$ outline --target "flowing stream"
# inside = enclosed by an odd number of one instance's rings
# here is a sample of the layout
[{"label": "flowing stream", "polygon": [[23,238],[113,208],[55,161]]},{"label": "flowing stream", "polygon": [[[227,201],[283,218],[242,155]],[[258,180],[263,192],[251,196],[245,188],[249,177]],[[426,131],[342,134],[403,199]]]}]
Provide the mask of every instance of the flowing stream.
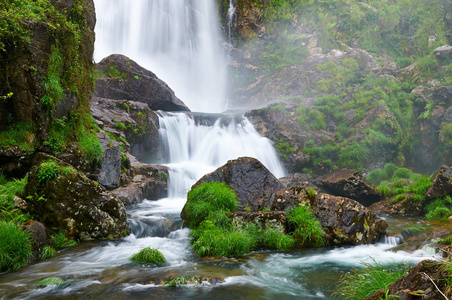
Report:
[{"label": "flowing stream", "polygon": [[[180,212],[186,200],[186,194],[196,180],[230,160],[243,156],[257,157],[276,177],[284,176],[284,171],[269,140],[260,136],[247,119],[240,115],[203,113],[172,113],[160,112],[160,134],[168,154],[169,178],[169,198],[153,201],[147,200],[127,208],[132,234],[120,240],[82,243],[77,246],[60,251],[55,257],[0,276],[0,299],[241,299],[330,299],[335,284],[341,275],[353,268],[360,267],[362,262],[396,262],[409,261],[416,262],[435,255],[426,249],[410,252],[402,250],[390,251],[398,242],[397,238],[388,238],[379,244],[351,247],[328,247],[320,249],[300,249],[289,251],[260,251],[232,259],[200,259],[191,250],[188,229],[181,229]],[[224,53],[218,49],[218,27],[214,0],[134,0],[133,4],[124,0],[95,0],[98,20],[96,50],[97,60],[111,53],[124,53],[153,71],[168,83],[190,108],[196,111],[218,112],[225,108],[224,93]],[[154,282],[187,275],[220,277],[225,281],[218,284],[190,285],[176,288],[157,285]],[[158,267],[133,263],[128,258],[145,247],[158,248],[167,260],[166,264]],[[37,288],[35,283],[53,275],[69,281],[60,287]],[[401,228],[411,225],[417,220],[387,219],[394,234],[399,234]]]}]

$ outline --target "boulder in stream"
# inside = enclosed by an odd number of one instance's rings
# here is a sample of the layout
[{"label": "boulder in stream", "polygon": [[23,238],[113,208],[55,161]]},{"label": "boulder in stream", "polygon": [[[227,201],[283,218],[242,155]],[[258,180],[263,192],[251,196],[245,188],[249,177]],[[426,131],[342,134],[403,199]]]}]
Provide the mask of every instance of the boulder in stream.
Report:
[{"label": "boulder in stream", "polygon": [[82,240],[122,237],[130,231],[123,203],[106,190],[103,186],[78,172],[72,166],[44,153],[38,153],[34,161],[34,165],[28,175],[28,181],[25,190],[28,212],[38,216],[44,225],[51,230],[65,230],[69,237]]},{"label": "boulder in stream", "polygon": [[432,176],[433,185],[427,190],[426,197],[429,201],[436,198],[442,198],[448,195],[452,195],[452,168],[444,165]]},{"label": "boulder in stream", "polygon": [[274,175],[257,159],[249,157],[242,157],[235,160],[229,160],[226,164],[214,171],[204,176],[193,185],[191,189],[206,182],[224,182],[230,186],[237,194],[239,201],[239,208],[243,209],[247,206],[251,206],[252,210],[256,210],[258,203],[254,200],[261,199],[273,199],[274,194],[284,187]]}]

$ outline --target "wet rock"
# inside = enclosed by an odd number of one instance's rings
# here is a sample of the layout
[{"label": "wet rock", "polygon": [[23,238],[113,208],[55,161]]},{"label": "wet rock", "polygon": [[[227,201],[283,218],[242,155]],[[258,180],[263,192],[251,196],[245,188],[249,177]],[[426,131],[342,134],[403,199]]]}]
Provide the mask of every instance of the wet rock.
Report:
[{"label": "wet rock", "polygon": [[252,223],[258,225],[259,228],[270,228],[278,230],[285,233],[286,231],[286,213],[283,211],[238,211],[230,213],[230,216],[234,224],[243,225],[247,223]]},{"label": "wet rock", "polygon": [[310,205],[314,213],[315,217],[321,224],[331,244],[341,245],[342,244],[356,245],[376,243],[381,235],[385,233],[387,227],[387,223],[375,216],[372,212],[356,201],[351,199],[324,194],[301,187],[292,187],[280,191],[275,195],[274,200],[265,204],[265,207],[269,207],[272,210],[287,210],[295,206],[302,205]]},{"label": "wet rock", "polygon": [[36,221],[30,220],[29,220],[21,227],[29,232],[30,232],[31,242],[33,250],[34,253],[38,255],[42,252],[42,249],[46,246],[51,245],[51,240],[46,228],[42,223]]},{"label": "wet rock", "polygon": [[452,60],[452,46],[444,45],[443,46],[436,48],[433,52],[433,53],[436,57],[438,61],[443,61],[450,62],[448,61]]},{"label": "wet rock", "polygon": [[108,189],[112,189],[119,186],[119,181],[121,173],[121,155],[119,143],[111,139],[103,130],[98,133],[98,137],[104,151],[104,155],[101,162],[100,166],[96,173],[98,174],[98,182]]},{"label": "wet rock", "polygon": [[162,154],[160,150],[159,123],[157,114],[149,109],[149,107],[144,103],[133,101],[105,99],[105,98],[94,97],[90,103],[91,112],[100,127],[114,137],[123,146],[124,150],[129,152],[139,160],[145,162],[161,160]]},{"label": "wet rock", "polygon": [[452,168],[444,165],[432,176],[433,185],[427,190],[426,197],[427,200],[431,200],[437,198],[442,198],[448,195],[452,195]]},{"label": "wet rock", "polygon": [[373,213],[378,214],[401,215],[406,215],[417,216],[423,214],[423,203],[413,198],[413,194],[407,193],[403,199],[399,199],[398,203],[393,203],[393,198],[391,198],[380,201],[374,203],[368,207]]},{"label": "wet rock", "polygon": [[248,157],[242,157],[235,160],[229,160],[225,165],[210,173],[205,175],[192,186],[193,188],[207,182],[224,182],[230,186],[237,194],[239,201],[239,207],[243,209],[247,206],[251,206],[255,211],[254,204],[254,200],[259,199],[272,199],[275,193],[283,188],[283,186],[273,174],[260,162],[257,159]]},{"label": "wet rock", "polygon": [[144,199],[153,200],[164,198],[168,196],[168,188],[167,184],[168,176],[168,168],[165,166],[139,163],[134,157],[129,154],[126,154],[130,163],[130,168],[125,177],[121,187],[120,187],[110,192],[117,197],[126,205],[128,205],[142,202]]},{"label": "wet rock", "polygon": [[351,170],[343,169],[345,170],[340,170],[334,171],[322,177],[318,181],[318,186],[326,190],[331,194],[345,197],[356,200],[364,206],[368,206],[383,199],[380,193],[358,172]]},{"label": "wet rock", "polygon": [[308,188],[313,188],[315,187],[313,182],[311,178],[306,174],[302,173],[293,173],[295,174],[290,174],[289,176],[281,178],[279,178],[279,180],[285,187],[286,188],[300,186]]},{"label": "wet rock", "polygon": [[[55,230],[64,229],[71,238],[86,240],[120,237],[130,232],[126,217],[126,213],[123,203],[111,194],[101,185],[89,179],[74,169],[69,165],[55,158],[40,152],[34,161],[34,165],[28,175],[28,182],[25,189],[26,200],[29,213],[37,215],[46,227]],[[46,173],[39,173],[41,163],[49,160],[57,161],[59,168]]]},{"label": "wet rock", "polygon": [[[98,97],[119,100],[129,100],[146,103],[151,110],[178,111],[190,111],[186,105],[181,100],[177,98],[172,90],[154,74],[150,71],[145,69],[129,58],[123,55],[113,54],[103,59],[97,66],[98,69],[104,72],[106,76],[98,79],[95,86],[95,95]],[[113,67],[115,71],[111,72]]]},{"label": "wet rock", "polygon": [[[388,296],[394,296],[401,299],[452,299],[452,290],[447,287],[447,281],[444,279],[451,275],[443,265],[437,261],[428,260],[424,260],[409,270],[408,274],[402,277],[395,282],[389,285],[386,290],[382,289],[365,299],[370,300],[384,299]],[[447,298],[444,297],[438,290],[438,289],[444,293]]]}]

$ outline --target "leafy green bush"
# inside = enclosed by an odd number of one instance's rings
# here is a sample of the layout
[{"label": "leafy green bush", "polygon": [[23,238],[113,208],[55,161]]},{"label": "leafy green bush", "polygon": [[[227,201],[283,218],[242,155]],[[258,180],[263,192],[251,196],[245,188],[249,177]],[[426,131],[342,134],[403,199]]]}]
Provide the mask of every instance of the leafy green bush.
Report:
[{"label": "leafy green bush", "polygon": [[162,264],[166,262],[166,261],[164,257],[161,252],[156,249],[148,247],[143,249],[139,252],[135,254],[130,258],[131,260],[136,262],[143,263]]},{"label": "leafy green bush", "polygon": [[289,225],[289,228],[293,228],[293,237],[298,241],[301,246],[308,246],[321,247],[327,245],[328,243],[327,239],[325,238],[325,234],[320,224],[314,217],[309,206],[298,206],[288,211],[287,216],[287,221]]},{"label": "leafy green bush", "polygon": [[361,300],[366,298],[381,289],[385,289],[392,283],[407,273],[407,272],[412,266],[410,263],[405,263],[385,265],[374,261],[374,263],[362,263],[365,268],[352,270],[352,271],[342,276],[338,285],[335,290],[335,294],[345,299],[352,299]]},{"label": "leafy green bush", "polygon": [[399,179],[409,179],[412,173],[409,169],[405,168],[400,168],[396,170],[393,175],[393,180],[395,181]]},{"label": "leafy green bush", "polygon": [[428,205],[426,209],[426,214],[425,218],[429,220],[446,220],[451,214],[452,216],[452,198],[451,196],[447,196],[441,199],[437,199]]},{"label": "leafy green bush", "polygon": [[20,267],[29,262],[32,256],[32,248],[30,240],[30,236],[28,232],[24,231],[13,222],[9,221],[0,221],[0,270],[3,271],[14,270]]}]

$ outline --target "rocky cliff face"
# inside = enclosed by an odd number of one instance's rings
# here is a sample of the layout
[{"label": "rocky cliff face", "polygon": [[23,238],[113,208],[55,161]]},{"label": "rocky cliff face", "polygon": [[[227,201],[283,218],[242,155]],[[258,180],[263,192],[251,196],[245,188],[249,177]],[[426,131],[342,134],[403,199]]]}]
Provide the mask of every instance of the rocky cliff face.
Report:
[{"label": "rocky cliff face", "polygon": [[[10,175],[22,175],[30,165],[30,157],[36,149],[42,149],[52,136],[50,129],[53,119],[69,118],[70,113],[76,111],[86,111],[92,90],[92,59],[94,47],[94,34],[95,18],[93,0],[74,0],[72,1],[52,1],[44,2],[34,8],[36,11],[27,11],[24,18],[15,19],[14,14],[9,17],[7,25],[11,26],[8,35],[2,37],[3,47],[0,51],[0,129],[3,133],[0,145],[0,168]],[[9,165],[3,169],[4,163]]]}]

